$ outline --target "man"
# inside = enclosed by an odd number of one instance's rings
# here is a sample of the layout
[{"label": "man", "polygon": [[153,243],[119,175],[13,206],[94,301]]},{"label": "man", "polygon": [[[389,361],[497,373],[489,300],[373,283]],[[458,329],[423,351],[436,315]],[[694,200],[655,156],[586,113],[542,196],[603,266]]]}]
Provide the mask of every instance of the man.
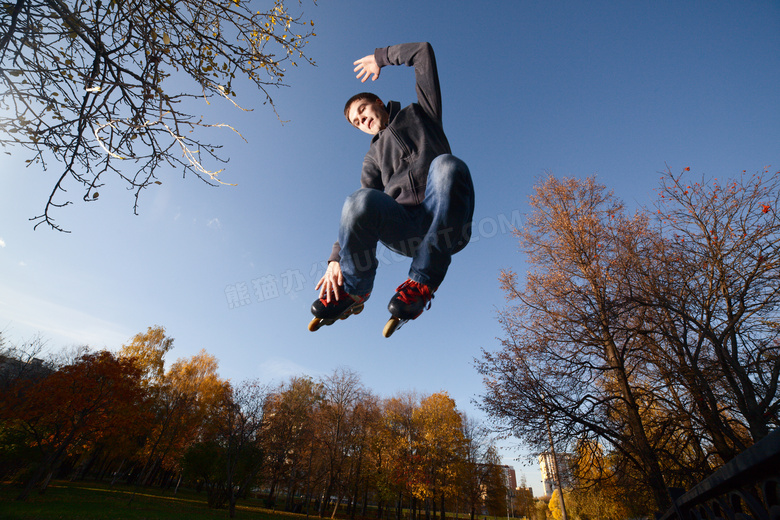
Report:
[{"label": "man", "polygon": [[348,197],[343,207],[338,239],[331,254],[326,272],[315,287],[321,292],[311,308],[316,318],[331,319],[350,315],[353,308],[357,312],[370,295],[378,265],[376,254],[377,243],[381,242],[391,250],[412,258],[409,279],[399,286],[388,307],[392,315],[404,319],[413,319],[420,315],[445,277],[452,255],[462,249],[470,240],[474,201],[474,191],[469,169],[463,161],[452,155],[442,124],[441,93],[433,48],[427,43],[409,43],[376,49],[375,53],[354,62],[357,78],[364,82],[369,78],[377,80],[384,66],[404,64],[415,68],[417,102],[402,109],[398,102],[390,101],[386,106],[375,94],[363,93],[352,96],[345,105],[344,115],[353,126],[373,136],[363,164],[360,189]]}]

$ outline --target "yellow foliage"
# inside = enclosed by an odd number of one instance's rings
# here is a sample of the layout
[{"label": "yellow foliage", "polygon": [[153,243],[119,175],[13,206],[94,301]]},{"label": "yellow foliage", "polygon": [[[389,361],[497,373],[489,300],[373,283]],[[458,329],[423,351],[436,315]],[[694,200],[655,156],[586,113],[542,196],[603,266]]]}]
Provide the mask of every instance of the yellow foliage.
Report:
[{"label": "yellow foliage", "polygon": [[143,383],[148,385],[158,383],[162,380],[164,373],[164,358],[168,351],[173,348],[173,339],[166,336],[164,326],[149,327],[145,333],[140,333],[133,337],[130,344],[122,346],[119,357],[135,359],[135,363],[143,372]]},{"label": "yellow foliage", "polygon": [[[555,489],[552,494],[548,507],[552,516],[553,520],[563,520],[563,510],[561,504],[561,494],[559,490]],[[564,501],[566,497],[566,493],[564,493]]]}]

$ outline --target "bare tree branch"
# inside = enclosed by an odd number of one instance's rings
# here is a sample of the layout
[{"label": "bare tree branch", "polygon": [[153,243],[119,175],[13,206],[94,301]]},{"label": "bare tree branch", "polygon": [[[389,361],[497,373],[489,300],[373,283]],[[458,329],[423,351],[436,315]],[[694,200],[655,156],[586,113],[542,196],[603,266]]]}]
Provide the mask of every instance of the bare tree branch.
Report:
[{"label": "bare tree branch", "polygon": [[288,10],[283,0],[274,0],[266,11],[260,11],[248,0],[83,0],[72,2],[61,0],[20,0],[0,7],[0,147],[23,148],[32,153],[27,162],[44,167],[62,165],[42,213],[30,220],[64,231],[54,220],[55,210],[73,203],[69,190],[78,185],[86,202],[99,199],[99,186],[118,178],[135,194],[134,213],[141,191],[159,181],[164,166],[179,168],[212,185],[226,184],[210,164],[227,162],[218,154],[221,147],[204,139],[204,130],[222,126],[239,133],[226,122],[207,123],[192,114],[195,102],[217,97],[244,111],[235,100],[234,82],[247,82],[262,93],[266,103],[276,112],[268,88],[283,86],[285,66],[313,62],[303,53],[314,26]]}]

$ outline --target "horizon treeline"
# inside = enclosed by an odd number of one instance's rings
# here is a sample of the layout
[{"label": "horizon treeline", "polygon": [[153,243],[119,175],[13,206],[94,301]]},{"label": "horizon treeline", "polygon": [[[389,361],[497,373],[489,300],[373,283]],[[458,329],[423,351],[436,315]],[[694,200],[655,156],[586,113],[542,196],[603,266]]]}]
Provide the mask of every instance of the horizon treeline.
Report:
[{"label": "horizon treeline", "polygon": [[506,512],[506,487],[498,453],[483,425],[458,410],[455,402],[445,391],[424,396],[409,392],[382,399],[365,386],[357,374],[343,367],[318,380],[302,375],[272,386],[253,379],[234,383],[219,377],[217,359],[205,351],[166,365],[166,357],[174,342],[159,325],[137,335],[117,352],[80,350],[46,360],[40,360],[41,341],[18,346],[0,343],[0,480],[18,483],[22,500],[35,490],[42,494],[53,478],[90,479],[177,490],[182,484],[204,492],[210,507],[228,507],[233,516],[237,499],[261,495],[268,507],[329,517],[338,511],[347,517],[399,518],[403,509],[428,517],[454,510],[472,514]]}]

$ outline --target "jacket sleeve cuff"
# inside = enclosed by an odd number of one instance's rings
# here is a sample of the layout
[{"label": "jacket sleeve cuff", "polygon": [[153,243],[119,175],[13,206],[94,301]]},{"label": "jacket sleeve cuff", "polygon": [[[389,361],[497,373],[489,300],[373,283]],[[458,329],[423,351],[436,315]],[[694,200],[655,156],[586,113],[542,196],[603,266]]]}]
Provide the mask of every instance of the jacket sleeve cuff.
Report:
[{"label": "jacket sleeve cuff", "polygon": [[333,261],[338,262],[340,262],[340,245],[338,241],[334,243],[330,257],[328,259],[328,263],[329,263]]},{"label": "jacket sleeve cuff", "polygon": [[390,65],[388,58],[388,46],[383,48],[379,48],[375,49],[374,56],[378,66],[381,68]]}]

